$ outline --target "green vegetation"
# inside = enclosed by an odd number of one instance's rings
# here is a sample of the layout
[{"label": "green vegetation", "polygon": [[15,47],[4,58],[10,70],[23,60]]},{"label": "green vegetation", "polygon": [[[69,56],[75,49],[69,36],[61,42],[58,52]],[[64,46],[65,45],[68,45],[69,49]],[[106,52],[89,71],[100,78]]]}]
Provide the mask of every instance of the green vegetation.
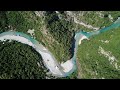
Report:
[{"label": "green vegetation", "polygon": [[[52,76],[49,76],[45,73],[49,71],[43,64],[43,62],[41,56],[31,47],[27,45],[19,43],[19,42],[14,41],[10,42],[6,41],[6,43],[5,41],[3,46],[3,42],[0,42],[0,47],[1,45],[0,50],[0,79],[45,79],[46,77],[53,78]],[[38,64],[39,62],[39,66]]]},{"label": "green vegetation", "polygon": [[[1,24],[0,32],[8,31],[9,30],[13,30],[23,32],[27,34],[29,34],[26,32],[30,29],[34,29],[35,30],[34,34],[35,33],[36,40],[37,40],[49,49],[55,56],[57,60],[61,61],[65,61],[71,58],[72,57],[71,52],[71,46],[72,40],[71,42],[73,35],[73,26],[71,22],[72,21],[68,21],[64,20],[65,16],[66,15],[62,12],[60,12],[63,19],[59,19],[57,14],[54,12],[46,12],[45,16],[45,22],[43,22],[44,20],[44,18],[36,16],[34,12],[32,11],[8,11],[4,12],[1,12],[0,15],[0,26]],[[45,36],[44,34],[45,30],[47,32],[48,32]],[[46,24],[46,28],[44,28],[45,26]],[[52,39],[53,41],[50,40]]]},{"label": "green vegetation", "polygon": [[[74,31],[78,31],[82,30],[87,31],[93,31],[93,29],[90,29],[82,25],[81,25],[74,23],[73,18],[69,17],[65,12],[66,11],[59,11],[59,15],[54,11],[46,11],[43,16],[36,16],[35,12],[33,11],[0,11],[0,33],[6,31],[12,30],[22,32],[26,34],[29,29],[34,29],[35,36],[35,39],[41,43],[52,52],[56,59],[60,62],[64,62],[72,57],[71,49],[72,47],[72,40],[74,36]],[[93,37],[91,37],[89,41],[84,40],[81,46],[79,46],[78,53],[78,59],[81,65],[81,70],[82,70],[81,74],[82,78],[103,78],[101,77],[108,78],[119,78],[120,74],[120,72],[113,67],[105,56],[99,54],[98,51],[99,46],[100,46],[106,51],[111,51],[113,55],[117,58],[118,62],[117,62],[119,66],[120,64],[119,59],[120,61],[119,52],[120,52],[119,45],[120,44],[119,39],[119,29],[115,29],[117,30],[112,30],[104,33],[100,35]],[[0,78],[45,78],[46,74],[45,73],[46,71],[42,73],[42,75],[39,74],[44,70],[40,66],[39,71],[36,63],[38,60],[42,60],[38,53],[34,51],[31,47],[15,42],[10,42],[12,43],[5,42],[4,46],[0,41],[1,46],[0,47],[1,52],[0,59],[0,68],[2,68],[0,72]],[[98,27],[103,28],[104,26],[108,26],[114,22],[120,15],[120,11],[100,11],[102,12],[96,11],[81,11],[85,13],[81,16],[78,11],[71,12],[75,14],[76,18],[86,24],[91,25],[94,27]],[[70,76],[63,79],[66,79],[77,78],[77,71]],[[23,62],[27,64],[28,64],[26,68],[25,70],[21,66],[19,65],[23,65]],[[111,41],[107,44],[100,41],[99,40],[108,40]],[[109,17],[109,13],[113,18],[112,22]],[[13,68],[17,69],[18,67],[19,69],[14,72]],[[20,70],[19,72],[20,67],[23,71]],[[16,73],[20,73],[20,76],[19,74],[17,75]],[[20,54],[24,53],[23,56]],[[1,67],[4,65],[6,67]],[[29,71],[24,71],[27,69]],[[7,62],[10,61],[10,63]],[[33,62],[33,67],[32,65]],[[31,68],[29,67],[32,66]],[[36,71],[38,70],[39,72]],[[30,74],[33,73],[35,74]],[[24,74],[26,75],[21,75]]]},{"label": "green vegetation", "polygon": [[[110,19],[108,17],[104,17],[104,16],[105,16],[103,12],[103,17],[101,17],[100,16],[98,12],[98,15],[96,11],[88,11],[90,12],[85,12],[84,16],[81,16],[80,19],[84,22],[86,22],[91,25],[95,27],[98,26],[96,27],[101,27],[110,25],[111,23]],[[106,15],[108,15],[107,12]]]},{"label": "green vegetation", "polygon": [[[105,78],[110,79],[115,78],[113,79],[118,78],[120,78],[120,70],[119,70],[115,68],[115,64],[116,62],[119,68],[120,64],[120,40],[119,42],[120,36],[117,34],[120,33],[120,28],[117,29],[113,29],[115,30],[108,31],[97,36],[91,37],[89,42],[88,40],[87,42],[85,39],[79,47],[77,55],[79,61],[81,65],[82,73],[81,71],[82,78]],[[99,47],[102,47],[105,51],[109,52],[110,51],[112,55],[116,58],[117,61],[113,61],[113,64],[111,64],[110,60],[109,62],[109,58],[104,56],[104,55],[99,53]],[[110,43],[105,43],[100,41],[102,40],[104,41],[108,40],[109,42]]]},{"label": "green vegetation", "polygon": [[33,14],[35,13],[31,11],[23,11],[25,12],[21,11],[8,11],[10,12],[6,12],[6,15],[8,19],[8,26],[9,24],[12,28],[13,26],[13,31],[15,28],[15,30],[26,33],[28,29],[36,29],[34,30],[38,29],[37,30],[41,27],[41,22],[40,24],[41,20],[41,19],[35,16],[37,15]]},{"label": "green vegetation", "polygon": [[[68,21],[67,21],[64,19],[59,19],[58,15],[54,12],[46,12],[45,16],[45,20],[48,30],[50,33],[59,44],[57,46],[54,42],[52,46],[53,47],[54,47],[52,51],[53,53],[59,61],[65,61],[71,58],[72,57],[71,52],[73,33],[72,26],[73,28],[72,22]],[[64,14],[60,16],[66,17],[64,15]]]},{"label": "green vegetation", "polygon": [[26,33],[27,35],[28,33],[26,32],[30,29],[34,29],[35,31],[35,36],[37,40],[43,43],[41,38],[43,38],[43,36],[41,32],[42,26],[43,25],[42,22],[42,18],[36,16],[34,12],[32,11],[8,11],[4,12],[6,11],[1,11],[0,14],[0,32],[8,31],[9,30],[13,30]]},{"label": "green vegetation", "polygon": [[[77,12],[73,12],[76,14],[76,18],[81,22],[81,21],[85,23],[85,24],[92,25],[94,27],[98,27],[102,28],[110,25],[115,21],[116,21],[119,16],[120,16],[120,12],[118,11],[85,11],[84,10],[83,15],[79,15]],[[91,31],[94,29],[90,29],[82,25],[77,24],[73,27],[77,27],[74,29],[78,31],[81,30],[87,31]],[[110,14],[112,18],[113,16],[113,18],[112,22],[109,17]]]},{"label": "green vegetation", "polygon": [[8,25],[6,14],[6,12],[0,11],[0,33],[8,30],[7,24]]}]

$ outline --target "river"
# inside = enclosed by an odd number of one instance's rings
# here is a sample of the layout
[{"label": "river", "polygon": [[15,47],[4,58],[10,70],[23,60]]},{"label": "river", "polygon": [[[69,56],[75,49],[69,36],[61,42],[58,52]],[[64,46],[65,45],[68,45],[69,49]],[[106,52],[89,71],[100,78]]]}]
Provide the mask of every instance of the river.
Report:
[{"label": "river", "polygon": [[74,49],[72,50],[73,56],[70,60],[68,60],[65,62],[60,64],[53,55],[52,53],[36,40],[34,39],[30,36],[21,32],[13,31],[4,32],[0,34],[0,40],[2,41],[11,40],[15,40],[22,43],[26,44],[33,47],[38,53],[42,56],[44,65],[48,68],[53,76],[61,77],[65,77],[71,75],[77,68],[76,59],[76,55],[79,43],[80,44],[82,43],[80,42],[84,39],[87,39],[92,36],[95,35],[97,35],[106,31],[116,28],[120,27],[120,18],[118,18],[113,24],[109,26],[102,29],[91,32],[85,32],[80,30],[80,31],[75,33],[74,41],[73,43]]}]

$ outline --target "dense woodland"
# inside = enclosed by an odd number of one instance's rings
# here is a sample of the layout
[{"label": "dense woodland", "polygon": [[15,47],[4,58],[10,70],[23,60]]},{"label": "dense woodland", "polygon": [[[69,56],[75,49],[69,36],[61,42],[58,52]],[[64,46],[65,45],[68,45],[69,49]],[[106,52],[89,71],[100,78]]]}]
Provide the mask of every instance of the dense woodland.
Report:
[{"label": "dense woodland", "polygon": [[[74,37],[73,34],[74,36],[73,23],[70,21],[68,21],[64,19],[66,15],[61,10],[60,14],[61,12],[61,19],[59,18],[57,14],[53,11],[54,12],[49,11],[45,13],[45,20],[47,27],[49,31],[57,41],[61,44],[64,49],[65,52],[64,53],[65,55],[64,60],[67,60],[71,58],[72,56],[71,49],[72,51],[72,41]],[[58,47],[59,49],[62,47]]]},{"label": "dense woodland", "polygon": [[[45,66],[44,67],[43,61],[40,55],[31,47],[27,45],[19,43],[20,42],[13,41],[11,42],[8,41],[4,42],[0,42],[0,79],[38,79],[53,78],[52,76],[49,76],[45,73],[49,71]],[[38,64],[39,62],[39,66]]]}]

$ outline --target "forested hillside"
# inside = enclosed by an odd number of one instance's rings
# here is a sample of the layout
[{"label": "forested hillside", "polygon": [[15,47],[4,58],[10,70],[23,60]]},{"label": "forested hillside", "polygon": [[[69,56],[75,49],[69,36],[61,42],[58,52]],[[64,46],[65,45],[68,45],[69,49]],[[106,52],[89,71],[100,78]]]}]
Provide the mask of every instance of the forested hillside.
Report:
[{"label": "forested hillside", "polygon": [[[14,31],[22,32],[29,35],[44,45],[55,57],[59,62],[64,62],[68,60],[72,57],[73,52],[72,51],[72,43],[75,33],[76,32],[81,30],[90,32],[91,31],[99,30],[100,29],[108,26],[112,24],[120,16],[120,12],[118,11],[0,11],[0,33],[11,30]],[[69,77],[64,78],[64,79],[77,78],[119,78],[120,74],[119,70],[115,68],[116,62],[118,66],[120,64],[119,51],[120,53],[119,46],[119,28],[117,29],[112,30],[114,31],[109,31],[104,34],[99,35],[95,37],[90,38],[89,42],[88,40],[83,40],[81,45],[78,47],[77,56],[77,60],[78,70],[76,71]],[[15,78],[19,79],[20,78],[25,79],[32,78],[30,79],[45,78],[56,78],[51,76],[47,76],[46,72],[48,72],[48,70],[43,65],[41,56],[31,47],[14,41],[10,42],[0,42],[0,77],[1,79],[8,78]],[[110,64],[109,56],[105,56],[101,54],[100,50],[104,51],[111,55],[111,57],[113,56],[116,58],[114,63]],[[37,63],[39,62],[40,64]]]},{"label": "forested hillside", "polygon": [[31,47],[27,45],[19,43],[20,42],[13,41],[11,42],[8,41],[4,42],[0,42],[0,79],[39,79],[52,78],[52,76],[49,76],[46,74],[49,70],[44,66],[43,61],[40,55]]}]

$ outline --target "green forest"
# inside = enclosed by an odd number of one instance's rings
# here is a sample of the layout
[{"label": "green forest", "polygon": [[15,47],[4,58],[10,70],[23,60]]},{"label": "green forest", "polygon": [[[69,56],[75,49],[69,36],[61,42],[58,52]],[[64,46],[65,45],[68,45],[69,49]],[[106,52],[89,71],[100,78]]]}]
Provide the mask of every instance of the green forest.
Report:
[{"label": "green forest", "polygon": [[[82,30],[87,31],[92,31],[94,30],[89,28],[82,25],[78,24],[74,22],[73,17],[69,16],[66,11],[58,11],[59,13],[54,12],[56,11],[46,11],[42,12],[41,16],[37,16],[34,11],[0,11],[0,33],[11,30],[25,33],[26,34],[30,35],[30,34],[26,32],[30,29],[30,30],[34,29],[35,39],[44,45],[55,57],[58,61],[59,62],[64,62],[68,60],[73,56],[72,49],[72,44],[75,32]],[[83,40],[81,45],[79,47],[77,53],[77,62],[80,63],[80,70],[76,70],[74,73],[67,77],[63,78],[58,78],[59,79],[77,79],[78,73],[81,73],[80,77],[83,78],[119,78],[120,74],[120,72],[114,68],[104,56],[98,54],[98,50],[99,46],[103,47],[106,51],[111,51],[113,55],[117,58],[118,62],[118,65],[120,65],[120,60],[119,55],[120,49],[115,47],[119,47],[119,29],[115,29],[113,33],[113,30],[112,30],[105,33],[97,36],[95,37],[91,37],[89,41],[85,40]],[[11,42],[7,41],[5,42],[0,42],[0,79],[38,79],[53,78],[57,78],[49,75],[45,73],[50,71],[44,66],[42,58],[33,48],[27,45],[14,41]],[[82,11],[83,15],[78,11],[71,11],[74,16],[78,19],[78,21],[82,22],[88,25],[92,25],[93,27],[97,27],[102,28],[110,25],[120,16],[120,12],[118,11]],[[110,42],[109,44],[105,44],[100,42],[100,40],[109,40]],[[110,14],[113,19],[111,21],[110,16]],[[110,37],[113,36],[112,40]]]},{"label": "green forest", "polygon": [[[45,15],[45,20],[46,26],[48,29],[48,30],[50,33],[59,44],[59,46],[55,46],[57,45],[55,43],[54,46],[56,48],[58,48],[59,52],[55,53],[55,56],[57,56],[60,58],[55,57],[60,61],[65,61],[71,58],[72,56],[71,49],[72,51],[71,47],[72,49],[72,39],[74,38],[73,34],[74,35],[73,23],[71,21],[67,21],[64,19],[66,15],[61,11],[61,17],[62,17],[60,20],[57,14],[53,11],[54,12],[46,12]],[[62,55],[58,53],[61,52],[62,54]],[[53,52],[54,54],[54,51]],[[62,58],[63,57],[65,58]]]},{"label": "green forest", "polygon": [[49,70],[44,66],[42,58],[33,48],[27,45],[14,41],[11,42],[7,41],[5,42],[0,42],[0,79],[38,79],[53,78],[52,76],[46,74]]}]

